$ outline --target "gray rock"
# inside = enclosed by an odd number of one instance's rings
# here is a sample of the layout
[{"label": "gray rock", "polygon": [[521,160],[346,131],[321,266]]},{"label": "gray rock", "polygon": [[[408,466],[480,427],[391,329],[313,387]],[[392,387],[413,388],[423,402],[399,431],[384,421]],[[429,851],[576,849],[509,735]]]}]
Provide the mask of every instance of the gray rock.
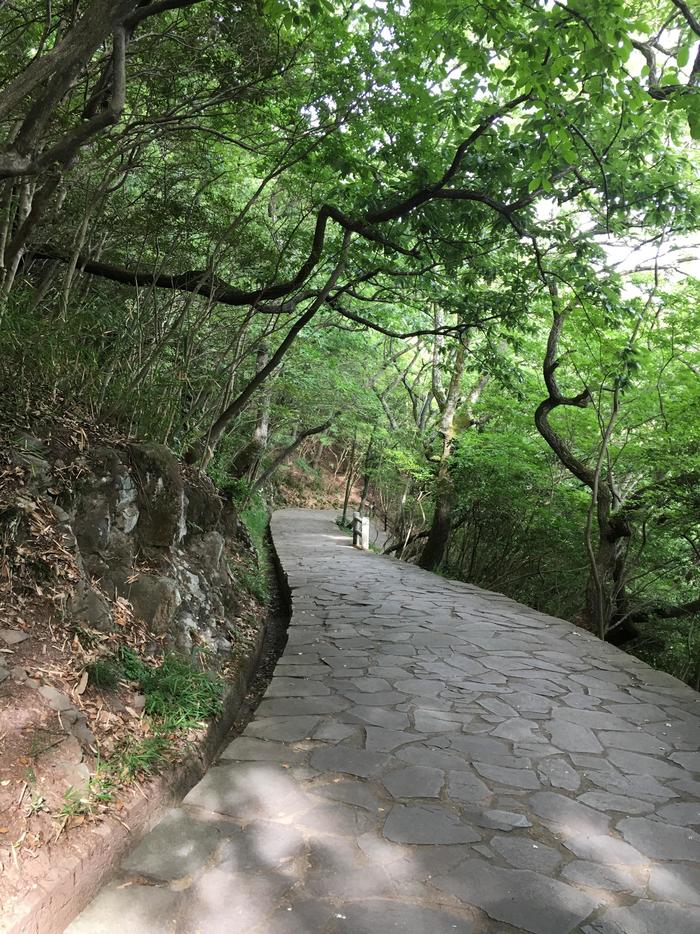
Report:
[{"label": "gray rock", "polygon": [[622,732],[618,731],[612,732],[603,730],[598,732],[598,738],[605,747],[642,753],[663,755],[669,750],[669,745],[652,734],[640,731],[630,732]]},{"label": "gray rock", "polygon": [[313,734],[313,738],[320,741],[337,743],[359,733],[361,728],[355,725],[332,722],[324,723],[315,730]]},{"label": "gray rock", "polygon": [[349,707],[349,703],[343,698],[329,696],[325,697],[295,698],[291,699],[271,699],[263,700],[257,709],[261,717],[284,716],[306,716],[340,712]]},{"label": "gray rock", "polygon": [[127,889],[118,883],[113,883],[101,891],[97,897],[71,924],[66,930],[71,934],[112,934],[116,931],[130,932],[128,934],[154,934],[159,929],[153,925],[153,918],[177,917],[183,905],[183,894],[164,887],[149,885],[130,885]]},{"label": "gray rock", "polygon": [[671,798],[679,796],[673,790],[663,785],[656,779],[650,776],[629,775],[625,776],[616,771],[610,769],[605,771],[587,771],[586,776],[592,783],[614,794],[619,793],[633,797],[647,798],[653,801],[667,801]]},{"label": "gray rock", "polygon": [[679,764],[685,769],[692,772],[700,772],[700,752],[677,752],[671,754],[669,758],[674,762]]},{"label": "gray rock", "polygon": [[181,539],[185,530],[185,502],[184,487],[178,461],[165,446],[152,442],[129,445],[129,453],[133,462],[139,494],[139,517],[136,530],[144,545],[169,548]]},{"label": "gray rock", "polygon": [[481,811],[473,812],[465,810],[462,815],[470,820],[470,822],[478,826],[497,830],[506,831],[516,828],[526,828],[532,825],[525,815],[515,812],[499,809],[488,809]]},{"label": "gray rock", "polygon": [[186,796],[183,803],[186,807],[197,807],[215,814],[224,814],[242,822],[262,817],[279,819],[308,809],[313,803],[309,797],[302,792],[298,784],[288,771],[274,763],[237,763],[229,765],[214,766],[196,786]]},{"label": "gray rock", "polygon": [[115,629],[110,609],[103,595],[95,588],[82,583],[69,598],[67,609],[69,614],[76,620],[91,628],[95,629],[101,632],[109,632]]},{"label": "gray rock", "polygon": [[73,707],[72,703],[68,697],[64,693],[49,685],[45,685],[38,688],[39,693],[43,696],[54,710],[63,711]]},{"label": "gray rock", "polygon": [[29,638],[29,634],[19,630],[11,629],[0,630],[0,639],[7,645],[15,645],[24,641]]},{"label": "gray rock", "polygon": [[468,805],[485,804],[493,798],[493,792],[485,783],[468,771],[453,771],[448,773],[448,798]]},{"label": "gray rock", "polygon": [[133,607],[135,615],[156,632],[161,633],[168,633],[178,608],[183,601],[176,581],[170,577],[145,574],[140,574],[131,584],[128,594],[128,598]]}]

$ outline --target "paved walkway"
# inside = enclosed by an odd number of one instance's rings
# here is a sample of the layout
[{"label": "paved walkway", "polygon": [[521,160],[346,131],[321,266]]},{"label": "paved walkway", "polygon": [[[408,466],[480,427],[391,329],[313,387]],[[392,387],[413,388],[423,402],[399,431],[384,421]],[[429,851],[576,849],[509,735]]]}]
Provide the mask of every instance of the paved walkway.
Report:
[{"label": "paved walkway", "polygon": [[526,931],[536,934],[696,934],[700,929],[700,714],[698,696],[682,684],[565,623],[488,592],[446,580],[397,561],[353,550],[327,513],[288,509],[273,516],[273,535],[293,592],[294,611],[288,646],[254,721],[224,752],[221,760],[124,863],[120,874],[69,929],[72,934],[186,932],[190,934],[378,934],[400,931],[410,934],[498,934]]}]

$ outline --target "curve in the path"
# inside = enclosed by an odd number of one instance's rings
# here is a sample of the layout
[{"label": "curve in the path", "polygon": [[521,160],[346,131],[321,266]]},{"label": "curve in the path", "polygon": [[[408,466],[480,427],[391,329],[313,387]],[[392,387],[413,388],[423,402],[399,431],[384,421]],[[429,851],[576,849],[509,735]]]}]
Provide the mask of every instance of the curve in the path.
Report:
[{"label": "curve in the path", "polygon": [[441,578],[402,563],[353,550],[328,513],[286,509],[273,517],[273,537],[293,595],[293,613],[288,645],[254,720],[203,779],[123,864],[120,874],[69,929],[72,934],[181,932],[205,934],[380,934],[396,931],[418,934],[533,932],[537,934],[698,934],[700,924],[700,703],[690,688],[559,620],[537,613],[502,596]]}]

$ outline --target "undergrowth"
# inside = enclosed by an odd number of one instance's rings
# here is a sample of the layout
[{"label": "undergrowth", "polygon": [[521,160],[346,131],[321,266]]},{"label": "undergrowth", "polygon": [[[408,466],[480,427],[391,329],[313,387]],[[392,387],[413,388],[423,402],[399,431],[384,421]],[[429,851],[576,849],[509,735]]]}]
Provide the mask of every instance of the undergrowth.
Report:
[{"label": "undergrowth", "polygon": [[145,697],[144,712],[150,719],[150,735],[127,737],[109,761],[98,760],[95,772],[84,789],[67,788],[59,819],[93,814],[103,805],[110,803],[117,787],[138,777],[152,775],[167,758],[175,735],[183,735],[221,713],[224,682],[220,676],[198,669],[186,658],[172,654],[165,655],[157,664],[148,662],[128,647],[121,647],[116,656],[92,662],[88,669],[91,682],[102,688],[114,688],[122,679],[135,684]]},{"label": "undergrowth", "polygon": [[[83,789],[69,788],[65,794],[63,808],[57,816],[61,819],[96,814],[112,801],[116,789],[140,776],[152,776],[170,757],[174,741],[221,713],[225,680],[221,676],[198,668],[192,660],[175,654],[167,654],[157,662],[145,659],[128,646],[122,646],[115,654],[92,661],[87,668],[90,683],[101,689],[115,689],[122,682],[129,682],[144,695],[144,714],[148,719],[146,736],[130,735],[115,749],[109,760],[99,759],[94,773]],[[268,576],[270,571],[270,560],[266,539],[269,518],[264,499],[254,495],[239,513],[256,551],[253,566],[236,565],[235,575],[241,586],[263,604],[269,600]]]},{"label": "undergrowth", "polygon": [[257,554],[257,561],[255,567],[248,569],[241,568],[238,572],[242,584],[262,603],[266,603],[270,597],[269,588],[270,560],[266,538],[269,521],[269,514],[264,499],[259,495],[253,495],[242,510],[240,516],[247,529]]}]

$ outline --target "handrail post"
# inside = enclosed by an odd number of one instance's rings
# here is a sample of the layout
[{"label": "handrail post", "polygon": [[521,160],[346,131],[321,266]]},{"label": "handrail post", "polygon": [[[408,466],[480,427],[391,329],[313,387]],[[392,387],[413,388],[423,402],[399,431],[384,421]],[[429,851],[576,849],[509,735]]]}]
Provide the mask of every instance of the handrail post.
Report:
[{"label": "handrail post", "polygon": [[352,525],[353,539],[353,546],[365,550],[369,550],[369,518],[361,516],[358,512],[354,512]]}]

